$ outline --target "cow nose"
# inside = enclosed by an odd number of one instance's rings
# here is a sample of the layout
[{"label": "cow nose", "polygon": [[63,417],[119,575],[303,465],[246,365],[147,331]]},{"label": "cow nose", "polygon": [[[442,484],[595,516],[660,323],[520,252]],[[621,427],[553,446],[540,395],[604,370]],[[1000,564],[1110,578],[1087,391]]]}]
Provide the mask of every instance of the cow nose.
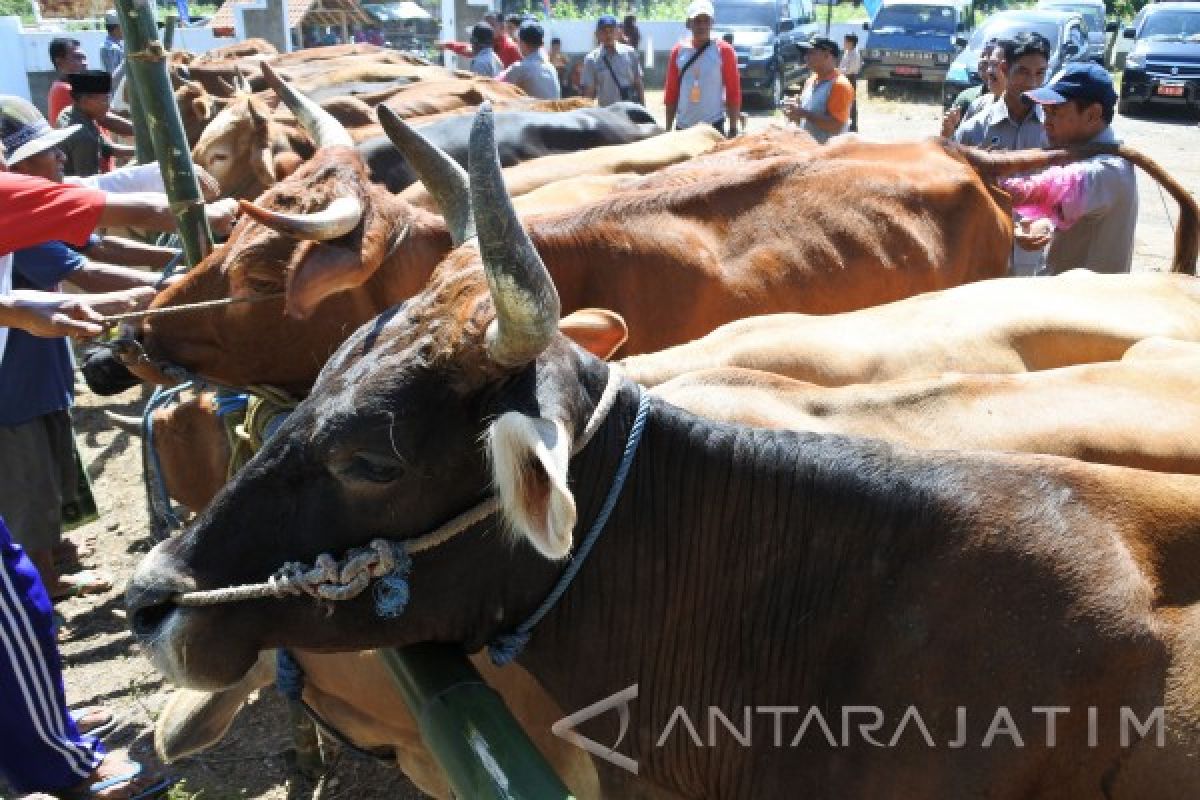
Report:
[{"label": "cow nose", "polygon": [[139,586],[131,584],[126,595],[126,601],[128,620],[132,631],[137,637],[150,638],[156,635],[166,621],[177,608],[174,600],[177,590],[161,586]]}]

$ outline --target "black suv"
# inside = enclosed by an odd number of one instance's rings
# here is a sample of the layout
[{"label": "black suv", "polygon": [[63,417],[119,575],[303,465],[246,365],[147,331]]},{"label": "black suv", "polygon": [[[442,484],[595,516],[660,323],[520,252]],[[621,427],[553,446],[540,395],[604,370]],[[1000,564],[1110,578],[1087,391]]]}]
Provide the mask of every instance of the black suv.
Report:
[{"label": "black suv", "polygon": [[715,0],[714,37],[732,36],[732,44],[737,54],[743,95],[757,99],[771,109],[782,101],[786,88],[806,73],[802,50],[797,46],[797,41],[806,41],[816,33],[817,29],[811,0]]},{"label": "black suv", "polygon": [[1120,91],[1119,112],[1128,114],[1153,104],[1200,107],[1200,2],[1167,2],[1144,6],[1132,25],[1124,30],[1124,37],[1136,40],[1133,49],[1126,58]]}]

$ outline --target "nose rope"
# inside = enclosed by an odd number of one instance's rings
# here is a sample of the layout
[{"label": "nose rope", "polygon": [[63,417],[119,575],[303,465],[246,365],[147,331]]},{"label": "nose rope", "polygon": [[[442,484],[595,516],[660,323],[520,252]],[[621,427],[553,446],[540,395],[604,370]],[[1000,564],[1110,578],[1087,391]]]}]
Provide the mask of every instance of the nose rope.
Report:
[{"label": "nose rope", "polygon": [[280,298],[286,296],[284,291],[245,297],[230,297],[184,304],[109,315],[101,318],[101,324],[105,326],[112,326],[124,321],[211,309],[237,304],[255,303]]},{"label": "nose rope", "polygon": [[[416,538],[402,540],[374,539],[367,546],[348,550],[340,560],[327,553],[319,554],[311,566],[300,562],[287,562],[264,582],[229,587],[178,593],[171,599],[176,605],[187,607],[202,607],[242,601],[304,595],[323,601],[342,601],[358,597],[376,578],[375,596],[377,613],[385,617],[396,617],[408,602],[407,576],[411,568],[411,556],[434,548],[445,543],[498,512],[501,504],[493,495],[434,530]],[[603,423],[616,401],[623,377],[619,367],[610,363],[606,385],[580,437],[572,448],[572,456],[585,448]]]}]

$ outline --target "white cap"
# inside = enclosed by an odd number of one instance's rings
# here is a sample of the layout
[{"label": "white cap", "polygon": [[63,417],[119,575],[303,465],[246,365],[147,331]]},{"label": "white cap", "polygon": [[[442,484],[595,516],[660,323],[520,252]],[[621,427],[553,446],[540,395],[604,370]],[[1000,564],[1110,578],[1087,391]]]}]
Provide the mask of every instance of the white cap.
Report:
[{"label": "white cap", "polygon": [[687,6],[686,17],[689,21],[695,17],[705,15],[711,18],[715,18],[714,6],[711,0],[694,0]]}]

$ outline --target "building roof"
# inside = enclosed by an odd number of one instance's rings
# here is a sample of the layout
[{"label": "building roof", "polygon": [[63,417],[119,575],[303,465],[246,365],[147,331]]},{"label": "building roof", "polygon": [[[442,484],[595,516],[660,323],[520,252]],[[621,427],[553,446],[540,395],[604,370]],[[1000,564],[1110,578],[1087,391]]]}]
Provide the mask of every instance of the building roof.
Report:
[{"label": "building roof", "polygon": [[[302,25],[331,26],[339,26],[343,24],[370,24],[372,20],[354,0],[289,0],[287,5],[289,30]],[[216,35],[234,35],[234,7],[239,4],[248,4],[254,0],[227,0],[211,18],[210,25]]]}]

